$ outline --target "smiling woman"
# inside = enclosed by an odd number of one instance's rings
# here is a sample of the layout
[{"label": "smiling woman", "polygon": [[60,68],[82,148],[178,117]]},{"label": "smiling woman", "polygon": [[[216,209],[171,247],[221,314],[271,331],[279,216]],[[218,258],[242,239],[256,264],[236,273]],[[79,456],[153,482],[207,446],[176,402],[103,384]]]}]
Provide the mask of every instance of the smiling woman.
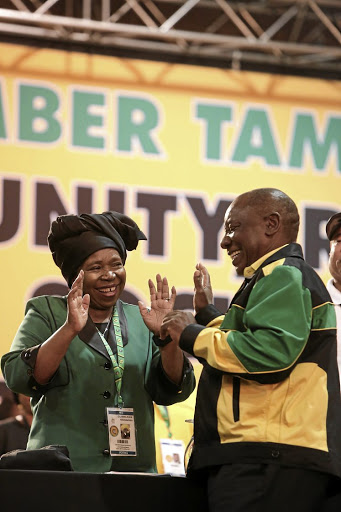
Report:
[{"label": "smiling woman", "polygon": [[103,322],[108,321],[108,316],[111,317],[112,312],[112,308],[122,293],[126,282],[126,272],[120,255],[116,249],[106,248],[95,252],[95,253],[87,258],[81,268],[84,272],[84,278],[83,291],[91,296],[90,309],[90,315],[93,321],[98,322]]},{"label": "smiling woman", "polygon": [[[34,416],[27,449],[35,449],[50,445],[66,445],[74,470],[91,472],[120,471],[156,472],[154,430],[153,402],[168,405],[185,400],[194,389],[195,383],[192,366],[180,348],[172,342],[161,343],[158,337],[163,317],[173,309],[176,293],[174,286],[170,292],[167,279],[156,275],[156,286],[149,280],[151,306],[147,307],[141,303],[137,306],[125,303],[120,298],[126,283],[125,263],[128,251],[136,249],[139,240],[147,239],[133,220],[122,214],[113,211],[100,214],[65,215],[59,217],[52,223],[48,240],[54,261],[60,269],[70,288],[67,297],[45,295],[31,299],[27,304],[25,317],[11,346],[11,351],[2,357],[2,369],[8,386],[17,392],[30,396]],[[122,432],[120,421],[129,425],[130,437],[113,436],[112,432]]]}]

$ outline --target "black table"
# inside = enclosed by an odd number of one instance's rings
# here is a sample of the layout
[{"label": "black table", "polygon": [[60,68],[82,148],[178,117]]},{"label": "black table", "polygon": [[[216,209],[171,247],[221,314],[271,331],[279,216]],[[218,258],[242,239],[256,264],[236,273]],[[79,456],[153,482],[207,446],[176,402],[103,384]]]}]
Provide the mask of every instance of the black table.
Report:
[{"label": "black table", "polygon": [[165,475],[86,473],[62,471],[38,471],[12,470],[0,470],[0,512],[90,512],[192,512],[208,512],[205,491],[201,485],[184,477]]},{"label": "black table", "polygon": [[[0,470],[0,512],[132,512],[208,512],[207,500],[204,487],[198,483],[183,477],[164,475],[88,473],[57,471]],[[341,490],[327,501],[321,512],[341,512],[341,507]]]}]

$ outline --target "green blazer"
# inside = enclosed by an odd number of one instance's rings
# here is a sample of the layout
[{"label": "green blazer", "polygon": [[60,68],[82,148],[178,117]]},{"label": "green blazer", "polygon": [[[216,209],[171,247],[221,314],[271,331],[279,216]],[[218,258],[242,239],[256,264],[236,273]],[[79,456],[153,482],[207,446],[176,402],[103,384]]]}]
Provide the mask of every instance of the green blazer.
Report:
[{"label": "green blazer", "polygon": [[183,382],[178,386],[168,379],[162,368],[160,353],[141,317],[138,307],[118,301],[117,305],[124,344],[125,365],[121,392],[125,407],[134,408],[137,444],[137,457],[110,456],[108,431],[106,423],[106,407],[118,406],[112,363],[95,326],[90,319],[84,329],[73,340],[55,375],[47,385],[39,386],[33,377],[34,364],[40,345],[65,323],[67,311],[66,297],[42,296],[31,299],[27,304],[25,317],[14,339],[10,351],[2,357],[1,366],[7,384],[13,391],[31,396],[31,403],[34,417],[28,442],[27,449],[36,449],[52,444],[67,445],[74,470],[88,472],[125,471],[156,472],[153,401],[159,404],[168,405],[185,400],[195,388],[195,379],[190,362],[184,357]]}]

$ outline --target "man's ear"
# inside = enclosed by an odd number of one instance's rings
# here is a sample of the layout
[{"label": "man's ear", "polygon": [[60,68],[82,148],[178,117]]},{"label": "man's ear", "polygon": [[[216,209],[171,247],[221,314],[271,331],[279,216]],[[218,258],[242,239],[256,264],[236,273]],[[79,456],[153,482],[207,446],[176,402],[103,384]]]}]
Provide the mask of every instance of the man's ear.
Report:
[{"label": "man's ear", "polygon": [[265,234],[268,236],[272,236],[276,233],[277,233],[280,227],[281,220],[280,215],[278,212],[274,212],[265,218],[265,226],[266,224]]}]

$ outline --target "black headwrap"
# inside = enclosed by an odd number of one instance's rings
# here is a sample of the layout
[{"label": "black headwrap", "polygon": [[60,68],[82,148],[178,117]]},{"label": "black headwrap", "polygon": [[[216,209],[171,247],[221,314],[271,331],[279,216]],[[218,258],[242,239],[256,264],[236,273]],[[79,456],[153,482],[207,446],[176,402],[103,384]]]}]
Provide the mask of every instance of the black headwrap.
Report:
[{"label": "black headwrap", "polygon": [[82,263],[92,254],[100,249],[109,248],[113,248],[118,251],[124,264],[126,262],[127,252],[136,249],[139,240],[146,240],[147,238],[134,221],[129,217],[123,214],[113,211],[108,211],[100,214],[62,215],[52,222],[48,238],[48,244],[55,262],[61,271],[70,288]]}]

